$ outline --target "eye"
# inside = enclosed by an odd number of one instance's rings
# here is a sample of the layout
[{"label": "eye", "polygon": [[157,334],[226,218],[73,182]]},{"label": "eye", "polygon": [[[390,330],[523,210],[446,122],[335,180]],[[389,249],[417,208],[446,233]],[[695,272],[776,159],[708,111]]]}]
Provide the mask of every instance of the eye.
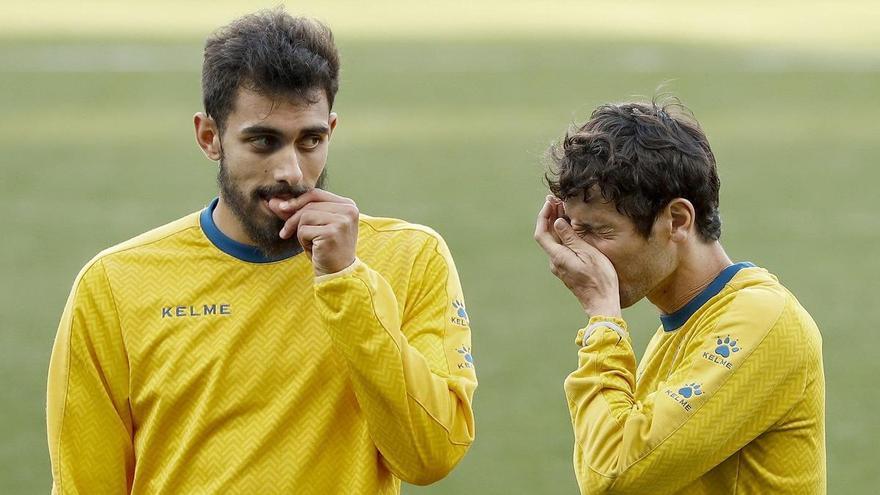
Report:
[{"label": "eye", "polygon": [[270,151],[276,148],[278,144],[278,140],[275,136],[267,135],[258,135],[260,136],[255,136],[249,139],[250,144],[259,151]]},{"label": "eye", "polygon": [[308,150],[312,150],[316,148],[320,145],[323,140],[323,136],[317,135],[311,135],[304,138],[301,142],[301,147]]},{"label": "eye", "polygon": [[584,238],[590,237],[595,238],[600,238],[605,239],[613,237],[613,233],[611,228],[606,226],[601,227],[581,227],[575,230],[575,232],[579,237]]}]

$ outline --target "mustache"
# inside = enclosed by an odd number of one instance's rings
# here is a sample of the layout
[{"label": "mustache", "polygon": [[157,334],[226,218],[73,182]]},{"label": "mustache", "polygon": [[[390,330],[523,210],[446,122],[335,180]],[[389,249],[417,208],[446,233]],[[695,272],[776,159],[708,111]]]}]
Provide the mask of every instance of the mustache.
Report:
[{"label": "mustache", "polygon": [[265,186],[259,187],[254,190],[254,196],[260,199],[267,200],[273,197],[284,197],[295,198],[300,196],[311,190],[312,188],[299,185],[293,186],[286,183],[279,183],[269,186]]}]

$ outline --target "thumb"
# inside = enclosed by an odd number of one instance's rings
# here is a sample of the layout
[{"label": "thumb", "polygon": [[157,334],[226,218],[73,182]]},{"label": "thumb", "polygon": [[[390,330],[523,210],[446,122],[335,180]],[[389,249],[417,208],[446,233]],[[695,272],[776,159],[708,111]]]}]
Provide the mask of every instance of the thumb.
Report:
[{"label": "thumb", "polygon": [[554,228],[556,232],[563,244],[570,247],[578,237],[568,222],[562,218],[557,218],[554,223]]}]

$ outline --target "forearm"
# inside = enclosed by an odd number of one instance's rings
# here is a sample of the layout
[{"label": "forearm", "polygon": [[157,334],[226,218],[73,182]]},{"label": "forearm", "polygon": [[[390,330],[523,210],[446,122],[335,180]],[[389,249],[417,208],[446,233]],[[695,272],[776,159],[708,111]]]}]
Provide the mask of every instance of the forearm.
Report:
[{"label": "forearm", "polygon": [[[773,324],[778,313],[766,312],[749,319],[732,309],[712,327],[694,327],[683,345],[677,364],[653,391],[635,400],[634,359],[628,341],[609,329],[597,331],[579,351],[579,368],[565,381],[576,439],[575,459],[579,482],[584,493],[673,493],[699,478],[773,425],[799,400],[803,384],[801,361],[787,339]],[[743,350],[731,357],[731,367],[721,367],[700,357],[707,347],[713,345],[717,334],[736,335]],[[684,396],[680,390],[695,382],[701,385],[701,391]],[[725,425],[719,428],[706,425]]]},{"label": "forearm", "polygon": [[473,418],[469,402],[476,384],[460,377],[434,372],[421,352],[410,344],[402,331],[396,299],[389,285],[379,274],[357,260],[354,265],[340,273],[316,279],[316,297],[324,322],[335,348],[346,358],[357,398],[377,446],[392,471],[402,479],[415,483],[428,483],[444,476],[464,454],[473,438]]}]

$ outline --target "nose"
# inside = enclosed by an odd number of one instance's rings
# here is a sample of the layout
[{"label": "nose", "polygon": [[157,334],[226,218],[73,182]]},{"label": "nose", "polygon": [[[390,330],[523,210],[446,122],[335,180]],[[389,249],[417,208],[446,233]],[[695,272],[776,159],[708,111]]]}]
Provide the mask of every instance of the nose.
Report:
[{"label": "nose", "polygon": [[303,175],[300,163],[300,156],[294,151],[280,157],[280,161],[274,169],[274,179],[278,182],[285,182],[293,187],[298,184],[303,180]]}]

